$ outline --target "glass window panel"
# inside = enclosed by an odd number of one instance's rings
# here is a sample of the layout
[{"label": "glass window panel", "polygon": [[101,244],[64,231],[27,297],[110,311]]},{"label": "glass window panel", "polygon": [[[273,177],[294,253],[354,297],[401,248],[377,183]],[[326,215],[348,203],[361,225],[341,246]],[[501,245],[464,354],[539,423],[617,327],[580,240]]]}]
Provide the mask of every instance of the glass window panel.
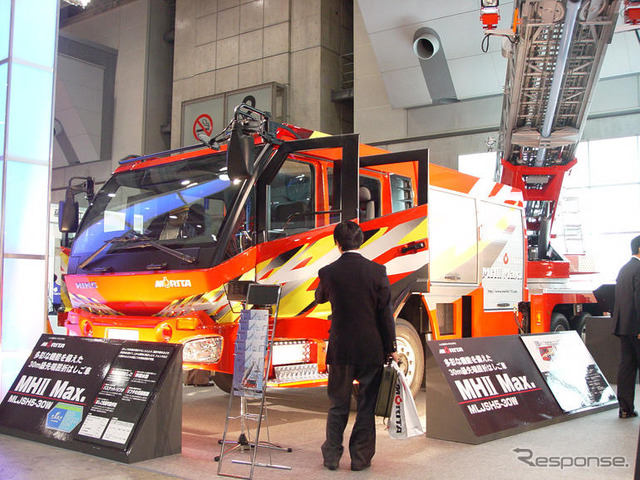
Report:
[{"label": "glass window panel", "polygon": [[589,152],[591,185],[611,185],[622,184],[640,181],[640,164],[638,152],[638,137],[626,137],[621,138],[593,141],[589,141]]},{"label": "glass window panel", "polygon": [[[6,120],[7,80],[8,64],[6,63],[1,65],[0,66],[0,158],[4,153],[4,146],[5,132]],[[2,31],[0,27],[0,32]]]},{"label": "glass window panel", "polygon": [[53,74],[18,64],[13,64],[12,71],[10,98],[10,118],[8,123],[9,131],[7,150],[9,156],[21,157],[40,161],[48,165],[51,138],[52,96]]},{"label": "glass window panel", "polygon": [[2,348],[3,352],[10,352],[31,351],[35,343],[43,332],[46,315],[46,293],[45,289],[46,281],[45,260],[4,258],[4,280],[2,288]]},{"label": "glass window panel", "polygon": [[49,173],[48,166],[29,164],[19,162],[9,161],[7,171],[5,222],[5,253],[45,255],[46,251],[47,240],[49,187],[48,183]]},{"label": "glass window panel", "polygon": [[590,233],[620,233],[632,230],[640,230],[640,216],[636,212],[640,211],[640,185],[623,185],[612,187],[605,187],[593,188],[583,191],[581,197],[580,208],[586,223],[590,229]]},{"label": "glass window panel", "polygon": [[640,234],[640,229],[629,233],[610,235],[612,234],[603,234],[595,235],[590,238],[590,248],[594,255],[600,283],[615,283],[618,274],[621,267],[629,260],[631,253],[630,244],[632,239]]},{"label": "glass window panel", "polygon": [[481,178],[493,180],[495,175],[497,160],[497,154],[494,152],[487,152],[483,153],[463,155],[459,155],[458,160],[458,171]]},{"label": "glass window panel", "polygon": [[8,57],[8,50],[10,31],[11,2],[10,0],[9,0],[0,0],[0,62]]},{"label": "glass window panel", "polygon": [[576,155],[577,163],[565,176],[563,180],[563,188],[577,188],[584,187],[589,185],[589,142],[581,142],[576,149]]},{"label": "glass window panel", "polygon": [[390,176],[392,203],[392,212],[396,212],[408,209],[413,207],[413,191],[411,178],[395,174]]},{"label": "glass window panel", "polygon": [[20,59],[49,68],[53,68],[54,64],[57,28],[57,1],[51,0],[21,0],[14,3],[15,7],[13,42],[13,51],[14,59]]},{"label": "glass window panel", "polygon": [[379,179],[360,175],[359,180],[360,187],[359,198],[359,215],[360,221],[364,221],[379,217],[381,214],[381,183]]}]

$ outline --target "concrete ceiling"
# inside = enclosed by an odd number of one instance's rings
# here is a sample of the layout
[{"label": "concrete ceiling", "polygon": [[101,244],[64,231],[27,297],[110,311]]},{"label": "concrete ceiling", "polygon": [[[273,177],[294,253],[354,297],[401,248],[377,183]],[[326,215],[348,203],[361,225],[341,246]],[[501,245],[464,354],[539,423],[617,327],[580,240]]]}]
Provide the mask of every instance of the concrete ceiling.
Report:
[{"label": "concrete ceiling", "polygon": [[[484,54],[480,46],[484,36],[480,18],[480,0],[404,0],[400,1],[384,0],[357,0],[372,45],[391,105],[395,108],[407,108],[428,105],[434,103],[427,87],[419,59],[413,54],[413,39],[417,30],[426,27],[434,30],[439,36],[457,98],[461,100],[500,94],[505,81],[506,62],[501,53],[501,39],[495,36],[490,39],[488,51]],[[640,72],[640,45],[634,32],[629,30],[616,33],[607,54],[601,73],[601,78],[623,75]],[[500,4],[500,21],[497,29],[510,29],[515,2],[502,0]]]}]

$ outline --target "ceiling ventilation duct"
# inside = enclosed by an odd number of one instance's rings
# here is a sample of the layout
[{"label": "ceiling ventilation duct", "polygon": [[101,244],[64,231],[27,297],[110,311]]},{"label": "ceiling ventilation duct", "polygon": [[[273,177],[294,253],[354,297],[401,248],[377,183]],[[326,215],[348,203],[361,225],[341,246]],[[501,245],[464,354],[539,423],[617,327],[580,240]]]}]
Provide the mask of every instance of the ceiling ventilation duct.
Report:
[{"label": "ceiling ventilation duct", "polygon": [[433,104],[441,104],[452,103],[458,101],[457,97],[440,38],[436,32],[432,29],[427,27],[422,27],[415,32],[413,40],[413,51],[415,55],[419,60],[422,72]]}]

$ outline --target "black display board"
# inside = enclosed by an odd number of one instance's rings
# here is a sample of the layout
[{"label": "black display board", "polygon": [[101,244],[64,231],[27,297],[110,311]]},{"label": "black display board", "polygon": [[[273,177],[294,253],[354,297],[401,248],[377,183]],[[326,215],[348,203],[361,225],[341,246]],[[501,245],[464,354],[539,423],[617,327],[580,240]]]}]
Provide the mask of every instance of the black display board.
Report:
[{"label": "black display board", "polygon": [[[486,337],[428,341],[426,377],[427,397],[427,436],[431,437],[476,444],[511,435],[566,419],[571,415],[615,407],[612,391],[575,332],[566,332],[566,334]],[[564,357],[575,360],[560,362]],[[579,400],[574,396],[579,389]],[[536,354],[536,362],[530,353]]]},{"label": "black display board", "polygon": [[504,432],[521,428],[558,417],[562,412],[539,372],[533,363],[518,336],[471,338],[428,342],[427,371],[427,436],[472,443],[479,443],[496,438]]},{"label": "black display board", "polygon": [[612,383],[617,383],[617,375],[620,358],[620,346],[619,339],[613,334],[614,328],[614,322],[610,316],[588,316],[585,320],[585,344],[587,348],[607,380]]},{"label": "black display board", "polygon": [[0,406],[0,432],[125,462],[132,462],[181,452],[181,420],[182,410],[181,383],[182,345],[48,335],[42,335]]}]

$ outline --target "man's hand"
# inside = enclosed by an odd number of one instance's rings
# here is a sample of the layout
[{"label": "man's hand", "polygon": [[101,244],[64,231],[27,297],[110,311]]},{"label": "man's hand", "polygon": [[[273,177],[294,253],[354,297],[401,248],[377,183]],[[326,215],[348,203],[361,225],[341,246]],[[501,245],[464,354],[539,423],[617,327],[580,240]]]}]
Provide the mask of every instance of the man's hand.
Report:
[{"label": "man's hand", "polygon": [[397,352],[392,352],[390,355],[391,359],[397,363],[399,363],[399,356]]}]

